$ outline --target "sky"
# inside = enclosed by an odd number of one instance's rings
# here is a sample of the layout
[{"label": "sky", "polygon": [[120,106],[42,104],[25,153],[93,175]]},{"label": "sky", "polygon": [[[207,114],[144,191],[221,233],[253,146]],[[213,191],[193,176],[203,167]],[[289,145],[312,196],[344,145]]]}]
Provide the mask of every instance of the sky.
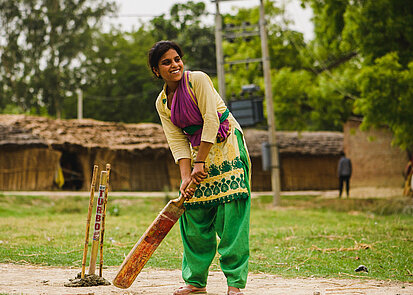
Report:
[{"label": "sky", "polygon": [[[139,20],[144,21],[169,11],[173,4],[187,2],[183,0],[114,0],[120,8],[119,10],[118,17],[114,17],[110,18],[109,22],[116,25],[121,25],[124,30],[129,31],[140,22]],[[287,18],[292,19],[295,24],[290,26],[291,28],[304,34],[304,37],[307,41],[312,39],[314,35],[311,20],[312,14],[311,9],[303,9],[300,5],[298,0],[276,0],[276,3],[280,5],[285,3],[287,12]],[[231,12],[233,7],[250,7],[259,5],[259,0],[236,0],[232,1],[227,1],[220,3],[220,11],[224,13]],[[204,0],[207,6],[208,11],[213,14],[215,13],[215,4],[209,0]],[[198,0],[194,0],[192,1],[199,2]],[[212,17],[210,21],[214,21]]]}]

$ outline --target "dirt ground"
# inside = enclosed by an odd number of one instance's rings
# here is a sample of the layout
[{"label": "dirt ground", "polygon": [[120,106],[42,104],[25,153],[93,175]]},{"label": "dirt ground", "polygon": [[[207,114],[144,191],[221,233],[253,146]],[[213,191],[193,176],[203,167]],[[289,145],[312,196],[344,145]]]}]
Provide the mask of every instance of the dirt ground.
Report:
[{"label": "dirt ground", "polygon": [[[42,294],[71,295],[115,295],[119,294],[126,295],[151,294],[156,295],[172,294],[174,290],[183,285],[180,270],[144,269],[130,288],[125,290],[110,286],[88,287],[65,287],[64,283],[69,283],[69,279],[74,279],[81,269],[36,266],[30,265],[0,264],[0,294],[15,295],[38,295]],[[342,274],[342,279],[322,278],[300,278],[288,279],[266,274],[249,274],[247,286],[244,291],[245,295],[358,295],[363,294],[370,295],[413,295],[413,283],[407,283],[361,279],[353,274]],[[401,189],[365,188],[355,188],[351,193],[355,198],[386,197],[401,195]],[[211,272],[208,281],[208,295],[224,295],[226,291],[226,280],[221,272]],[[103,271],[103,277],[109,281],[112,281],[118,269],[111,267]],[[324,192],[311,192],[315,195],[319,195],[324,198],[337,198],[337,191],[326,191]],[[298,192],[284,192],[285,195],[296,194]],[[152,196],[151,194],[143,193],[147,196]],[[45,195],[45,191],[38,194]],[[124,191],[118,194],[125,195]]]},{"label": "dirt ground", "polygon": [[[36,295],[40,294],[79,295],[111,295],[120,294],[127,295],[150,294],[159,295],[172,294],[174,290],[183,284],[179,270],[169,270],[147,269],[141,272],[132,286],[128,289],[119,289],[114,286],[82,287],[65,287],[64,284],[69,282],[69,279],[73,279],[80,270],[78,269],[50,267],[27,265],[0,264],[0,294],[25,294]],[[406,283],[369,280],[354,278],[348,278],[348,274],[343,274],[343,279],[305,278],[287,279],[265,274],[249,274],[247,286],[243,293],[247,295],[328,295],[336,294],[345,295],[355,294],[400,295],[413,294],[413,283]],[[212,272],[209,277],[207,289],[209,295],[224,295],[226,291],[226,283],[225,278],[221,272]],[[118,269],[112,267],[103,271],[103,277],[112,282]]]}]

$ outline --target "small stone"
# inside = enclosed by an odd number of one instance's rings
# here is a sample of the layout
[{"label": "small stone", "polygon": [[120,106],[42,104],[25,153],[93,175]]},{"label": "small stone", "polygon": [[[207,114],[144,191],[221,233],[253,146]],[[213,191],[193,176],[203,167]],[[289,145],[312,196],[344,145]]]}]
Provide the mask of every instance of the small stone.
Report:
[{"label": "small stone", "polygon": [[358,272],[368,272],[368,271],[367,267],[363,265],[360,265],[353,271]]}]

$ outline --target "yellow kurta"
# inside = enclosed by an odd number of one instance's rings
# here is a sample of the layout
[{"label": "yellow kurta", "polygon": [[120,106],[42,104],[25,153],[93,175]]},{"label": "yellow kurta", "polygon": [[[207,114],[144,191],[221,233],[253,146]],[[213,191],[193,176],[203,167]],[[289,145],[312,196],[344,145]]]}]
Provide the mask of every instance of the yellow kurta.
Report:
[{"label": "yellow kurta", "polygon": [[[193,198],[185,203],[186,207],[196,207],[217,204],[237,199],[248,197],[249,175],[245,174],[245,166],[250,167],[249,157],[243,160],[240,156],[240,147],[248,155],[245,143],[239,146],[237,137],[235,133],[236,128],[242,135],[242,129],[230,112],[228,117],[231,133],[225,141],[218,143],[216,138],[218,130],[220,124],[217,112],[224,113],[227,108],[224,102],[215,89],[209,77],[204,72],[189,72],[189,83],[195,95],[199,109],[202,115],[204,123],[201,137],[201,141],[209,142],[213,144],[206,160],[206,168],[208,172],[208,176],[197,188]],[[180,128],[174,125],[171,120],[171,112],[167,105],[167,98],[164,86],[156,101],[156,107],[171,151],[176,162],[180,159],[187,158],[194,161],[197,155],[198,147],[192,147],[187,137]]]}]

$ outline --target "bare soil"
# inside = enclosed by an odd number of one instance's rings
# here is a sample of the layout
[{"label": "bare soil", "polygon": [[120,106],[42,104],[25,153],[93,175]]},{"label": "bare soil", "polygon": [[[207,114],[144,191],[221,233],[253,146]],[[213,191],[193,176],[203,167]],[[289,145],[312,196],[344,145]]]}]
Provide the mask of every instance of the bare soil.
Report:
[{"label": "bare soil", "polygon": [[[51,267],[28,265],[0,264],[0,294],[26,294],[35,295],[39,294],[80,295],[109,295],[122,294],[127,295],[150,294],[159,295],[170,294],[183,284],[180,271],[176,270],[145,269],[141,272],[132,286],[128,289],[119,289],[112,285],[108,286],[86,287],[65,287],[64,284],[75,277],[80,270],[78,269]],[[305,295],[330,295],[334,294],[347,295],[353,294],[402,295],[413,294],[413,283],[407,283],[361,279],[354,275],[348,274],[343,274],[343,279],[323,278],[282,278],[274,275],[262,274],[250,274],[247,285],[244,291],[245,295],[276,295],[280,294]],[[226,280],[221,272],[210,272],[207,289],[209,295],[226,295]],[[103,271],[103,277],[112,282],[118,268],[111,267]]]},{"label": "bare soil", "polygon": [[[115,295],[119,294],[126,295],[151,294],[156,295],[172,294],[174,290],[183,285],[180,270],[143,269],[132,286],[126,290],[117,288],[113,285],[92,287],[68,287],[64,286],[79,273],[81,269],[38,266],[30,265],[0,264],[0,295],[27,295],[53,294],[64,295]],[[278,276],[265,274],[254,274],[250,273],[246,289],[244,291],[245,295],[358,295],[362,294],[371,295],[413,295],[413,283],[406,283],[390,281],[381,281],[366,279],[354,274],[342,274],[342,279],[328,278],[283,278]],[[400,196],[401,188],[356,188],[352,190],[352,196],[359,198]],[[224,275],[220,272],[211,272],[208,279],[208,295],[226,295],[226,281]],[[117,273],[117,267],[111,267],[103,271],[103,277],[111,282]],[[316,195],[320,195],[324,198],[337,198],[337,191],[326,191],[324,192],[312,192]],[[297,194],[297,191],[285,194]],[[39,193],[45,196],[45,191]],[[146,197],[149,193],[144,193]]]}]

